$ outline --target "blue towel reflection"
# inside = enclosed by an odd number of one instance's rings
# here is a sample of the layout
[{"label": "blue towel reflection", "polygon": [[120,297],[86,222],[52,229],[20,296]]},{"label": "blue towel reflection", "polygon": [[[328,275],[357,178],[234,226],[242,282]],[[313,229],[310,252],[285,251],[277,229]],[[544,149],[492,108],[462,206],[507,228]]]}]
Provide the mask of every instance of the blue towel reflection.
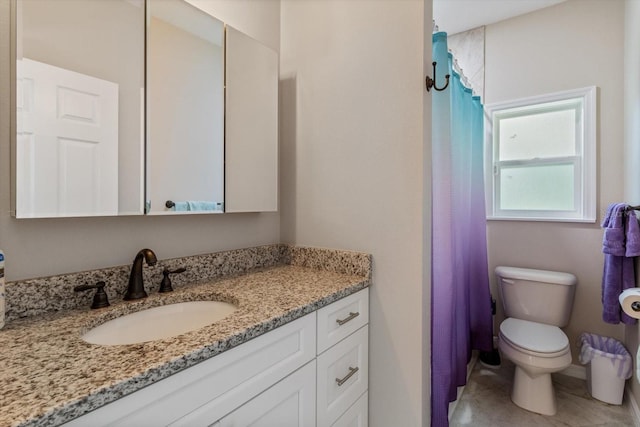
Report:
[{"label": "blue towel reflection", "polygon": [[202,201],[185,201],[183,202],[174,202],[173,210],[178,211],[218,211],[222,210],[222,204],[218,202]]}]

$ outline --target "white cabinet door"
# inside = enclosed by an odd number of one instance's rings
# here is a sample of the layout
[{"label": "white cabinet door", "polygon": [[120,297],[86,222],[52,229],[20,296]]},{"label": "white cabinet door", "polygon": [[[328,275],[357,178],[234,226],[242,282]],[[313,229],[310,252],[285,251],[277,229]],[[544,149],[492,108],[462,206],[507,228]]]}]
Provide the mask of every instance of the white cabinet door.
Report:
[{"label": "white cabinet door", "polygon": [[225,212],[261,212],[278,211],[278,53],[227,25],[226,40],[226,96],[225,119]]},{"label": "white cabinet door", "polygon": [[307,427],[315,425],[315,402],[316,398],[315,389],[316,361],[311,361],[303,367],[225,417],[219,423],[219,427]]}]

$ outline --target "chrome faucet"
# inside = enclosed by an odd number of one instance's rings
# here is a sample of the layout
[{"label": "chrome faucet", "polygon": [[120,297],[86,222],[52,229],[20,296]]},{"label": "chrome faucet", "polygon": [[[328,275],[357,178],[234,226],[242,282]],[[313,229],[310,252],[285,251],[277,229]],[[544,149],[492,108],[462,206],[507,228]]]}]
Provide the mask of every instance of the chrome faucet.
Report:
[{"label": "chrome faucet", "polygon": [[142,271],[143,265],[143,259],[146,261],[147,265],[154,265],[158,262],[155,254],[151,249],[146,248],[139,251],[134,260],[133,263],[129,279],[127,291],[124,297],[124,300],[135,300],[145,298],[148,296],[144,288]]}]

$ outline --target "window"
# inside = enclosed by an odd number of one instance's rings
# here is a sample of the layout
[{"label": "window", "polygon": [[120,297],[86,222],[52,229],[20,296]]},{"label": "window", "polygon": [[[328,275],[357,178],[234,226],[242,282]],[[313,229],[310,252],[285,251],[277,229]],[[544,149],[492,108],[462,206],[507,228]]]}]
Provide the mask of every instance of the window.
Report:
[{"label": "window", "polygon": [[486,131],[485,181],[487,188],[487,215],[489,219],[594,222],[596,210],[596,131],[596,87],[580,89],[485,106],[487,122]]}]

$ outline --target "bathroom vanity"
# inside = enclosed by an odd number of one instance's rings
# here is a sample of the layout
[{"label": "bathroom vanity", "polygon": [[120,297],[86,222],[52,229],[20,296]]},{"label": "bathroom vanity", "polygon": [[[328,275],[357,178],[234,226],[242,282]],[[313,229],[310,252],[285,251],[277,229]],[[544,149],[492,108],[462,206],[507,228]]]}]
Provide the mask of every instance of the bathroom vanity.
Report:
[{"label": "bathroom vanity", "polygon": [[[65,424],[70,427],[91,425],[208,426],[220,419],[220,425],[307,426],[315,424],[316,417],[320,426],[333,426],[340,416],[360,398],[364,400],[357,413],[347,415],[350,422],[355,417],[366,417],[366,408],[368,336],[368,289],[364,289],[230,350],[169,377]],[[338,425],[350,425],[341,421]]]},{"label": "bathroom vanity", "polygon": [[[192,284],[193,276],[176,281],[174,293],[158,294],[153,288],[148,298],[136,302],[116,301],[109,308],[90,310],[87,305],[77,309],[47,313],[10,321],[0,335],[0,343],[6,356],[0,375],[2,389],[0,425],[214,425],[218,426],[265,425],[298,426],[348,426],[354,419],[366,426],[368,375],[368,287],[370,283],[370,256],[357,253],[273,245],[176,260],[160,261],[157,267],[148,267],[147,287],[155,286],[162,264],[186,263],[191,274],[208,275],[207,269],[227,272],[220,277],[201,279]],[[179,302],[208,300],[226,301],[237,305],[237,310],[214,324],[174,337],[137,344],[106,346],[85,343],[80,337],[87,330],[118,316],[152,307]],[[48,278],[50,287],[74,286],[65,281],[91,276],[92,271],[64,277]],[[37,286],[33,281],[10,284],[9,289],[15,295],[17,286],[27,290]],[[102,270],[95,274],[116,278],[119,272]]]}]

